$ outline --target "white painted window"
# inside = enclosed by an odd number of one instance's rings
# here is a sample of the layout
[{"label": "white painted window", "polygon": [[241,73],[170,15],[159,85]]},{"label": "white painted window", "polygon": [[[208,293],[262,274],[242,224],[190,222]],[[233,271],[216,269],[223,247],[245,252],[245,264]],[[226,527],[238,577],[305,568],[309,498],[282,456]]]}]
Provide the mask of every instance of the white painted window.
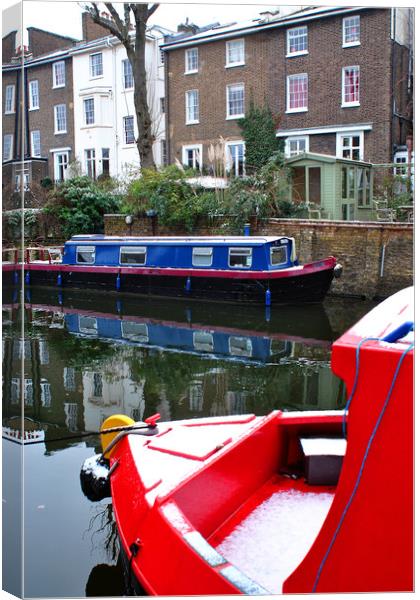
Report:
[{"label": "white painted window", "polygon": [[63,61],[58,61],[60,62],[53,63],[52,67],[53,75],[53,88],[64,87],[65,85],[65,62]]},{"label": "white painted window", "polygon": [[15,113],[15,86],[13,85],[7,85],[5,91],[5,114]]},{"label": "white painted window", "polygon": [[353,16],[343,18],[342,27],[343,43],[343,47],[348,47],[358,45],[360,45],[360,15],[355,15]]},{"label": "white painted window", "polygon": [[67,150],[62,152],[54,152],[54,173],[55,181],[59,182],[64,180],[69,161],[69,154]]},{"label": "white painted window", "polygon": [[287,112],[303,112],[308,110],[308,77],[307,73],[304,73],[287,76]]},{"label": "white painted window", "polygon": [[240,83],[238,84],[228,85],[226,89],[227,115],[226,119],[240,118],[244,117],[245,111],[244,83]]},{"label": "white painted window", "polygon": [[40,131],[38,130],[34,130],[32,131],[31,132],[31,153],[33,157],[40,157],[41,155],[41,144]]},{"label": "white painted window", "polygon": [[42,379],[40,383],[41,391],[41,404],[42,406],[47,408],[51,406],[51,388],[50,384],[46,379]]},{"label": "white painted window", "polygon": [[252,265],[252,248],[240,247],[238,248],[229,248],[229,267],[240,268],[250,268]]},{"label": "white painted window", "polygon": [[93,179],[96,179],[96,162],[95,149],[86,149],[85,152],[85,160],[86,172],[89,177]]},{"label": "white painted window", "polygon": [[342,107],[355,106],[360,106],[360,66],[349,66],[342,69]]},{"label": "white painted window", "polygon": [[11,160],[13,155],[13,134],[5,134],[3,140],[3,162],[6,161]]},{"label": "white painted window", "polygon": [[364,142],[364,136],[362,131],[358,132],[347,133],[337,134],[337,156],[341,158],[345,158],[355,160],[363,160]]},{"label": "white painted window", "polygon": [[183,146],[182,151],[182,163],[186,166],[198,170],[200,170],[202,166],[202,145],[195,145]]},{"label": "white painted window", "polygon": [[270,254],[271,264],[272,266],[276,266],[287,263],[287,247],[288,246],[285,245],[281,246],[274,246],[270,248]]},{"label": "white painted window", "polygon": [[54,110],[55,134],[67,133],[66,104],[61,104],[54,106]]},{"label": "white painted window", "polygon": [[124,89],[132,89],[134,86],[134,81],[131,63],[128,59],[124,59],[122,62],[122,66],[123,84]]},{"label": "white painted window", "polygon": [[102,148],[102,174],[105,175],[109,176],[110,174],[110,149],[108,148]]},{"label": "white painted window", "polygon": [[185,93],[185,96],[186,124],[193,124],[199,122],[199,94],[198,90],[190,90]]},{"label": "white painted window", "polygon": [[185,51],[185,74],[195,73],[198,72],[198,48],[192,48]]},{"label": "white painted window", "polygon": [[240,66],[245,64],[245,43],[244,39],[226,41],[226,67]]},{"label": "white painted window", "polygon": [[24,404],[27,405],[32,406],[33,404],[33,382],[31,378],[25,378],[24,381]]},{"label": "white painted window", "polygon": [[299,154],[304,153],[309,151],[309,136],[302,136],[300,137],[290,137],[286,138],[285,143],[285,153],[286,157],[291,157]]},{"label": "white painted window", "polygon": [[87,98],[83,100],[84,110],[84,119],[85,125],[90,125],[95,123],[95,109],[94,98]]},{"label": "white painted window", "polygon": [[131,246],[131,247],[120,248],[120,264],[143,265],[146,263],[147,253],[147,248],[138,246]]},{"label": "white painted window", "polygon": [[90,77],[92,78],[101,77],[103,74],[103,66],[102,53],[96,53],[89,56]]},{"label": "white painted window", "polygon": [[32,110],[39,109],[39,85],[38,80],[34,80],[29,82],[29,110]]},{"label": "white painted window", "polygon": [[226,145],[227,169],[228,171],[233,173],[237,177],[241,176],[245,174],[245,142],[227,142]]},{"label": "white painted window", "polygon": [[192,250],[192,265],[197,266],[208,267],[212,265],[213,255],[213,247],[194,247]]},{"label": "white painted window", "polygon": [[65,390],[71,392],[69,391],[74,391],[76,390],[75,369],[72,367],[64,367],[63,373],[64,387]]},{"label": "white painted window", "polygon": [[134,117],[132,116],[126,116],[124,117],[123,117],[124,139],[125,144],[134,144],[135,142],[134,125]]},{"label": "white painted window", "polygon": [[308,53],[308,30],[307,26],[303,26],[287,30],[287,57],[293,56],[300,55]]}]

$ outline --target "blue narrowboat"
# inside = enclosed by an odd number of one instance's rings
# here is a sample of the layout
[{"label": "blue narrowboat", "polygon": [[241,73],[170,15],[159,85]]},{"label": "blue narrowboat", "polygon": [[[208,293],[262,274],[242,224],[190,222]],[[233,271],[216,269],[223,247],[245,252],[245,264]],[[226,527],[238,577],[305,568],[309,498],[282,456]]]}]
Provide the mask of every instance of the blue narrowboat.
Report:
[{"label": "blue narrowboat", "polygon": [[72,287],[84,287],[111,289],[149,295],[189,298],[193,299],[259,303],[285,303],[321,301],[327,292],[334,276],[340,275],[341,267],[333,257],[302,265],[297,261],[294,239],[289,237],[259,237],[255,236],[219,237],[122,237],[98,235],[76,235],[65,243],[62,256],[49,249],[33,261],[28,251],[25,263],[25,284],[45,284]]}]

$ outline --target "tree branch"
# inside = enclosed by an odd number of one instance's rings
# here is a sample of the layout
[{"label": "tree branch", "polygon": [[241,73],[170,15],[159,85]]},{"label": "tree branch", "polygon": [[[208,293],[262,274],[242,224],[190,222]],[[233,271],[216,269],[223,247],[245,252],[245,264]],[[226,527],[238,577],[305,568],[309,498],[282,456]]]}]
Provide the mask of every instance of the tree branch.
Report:
[{"label": "tree branch", "polygon": [[112,20],[104,18],[100,15],[99,10],[96,2],[92,2],[90,6],[85,7],[90,14],[94,22],[102,26],[110,31],[110,33],[118,37],[123,43],[122,35],[117,26]]},{"label": "tree branch", "polygon": [[147,18],[148,20],[152,15],[159,7],[159,3],[155,3],[148,9]]}]

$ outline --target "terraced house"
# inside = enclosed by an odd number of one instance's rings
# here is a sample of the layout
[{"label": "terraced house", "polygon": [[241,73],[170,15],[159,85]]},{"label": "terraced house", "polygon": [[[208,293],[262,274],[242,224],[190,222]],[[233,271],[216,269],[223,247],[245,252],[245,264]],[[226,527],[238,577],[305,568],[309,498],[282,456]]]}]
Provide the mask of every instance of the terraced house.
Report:
[{"label": "terraced house", "polygon": [[3,117],[2,121],[3,133],[3,187],[11,191],[20,190],[23,184],[27,189],[33,181],[38,182],[48,176],[53,180],[63,180],[66,167],[74,157],[73,106],[73,83],[71,58],[68,49],[76,40],[31,27],[28,30],[28,46],[15,48],[16,32],[13,32],[3,39]]},{"label": "terraced house", "polygon": [[290,157],[302,153],[320,153],[340,158],[377,163],[403,162],[407,160],[407,140],[412,130],[412,9],[393,8],[349,7],[345,8],[313,7],[281,17],[271,13],[264,13],[250,23],[219,26],[186,38],[168,40],[165,44],[168,148],[169,161],[179,160],[186,165],[201,169],[209,165],[208,149],[221,136],[225,139],[228,167],[240,176],[246,168],[246,150],[237,121],[244,116],[251,101],[260,106],[268,103],[276,119],[278,137],[285,141],[285,154]]}]

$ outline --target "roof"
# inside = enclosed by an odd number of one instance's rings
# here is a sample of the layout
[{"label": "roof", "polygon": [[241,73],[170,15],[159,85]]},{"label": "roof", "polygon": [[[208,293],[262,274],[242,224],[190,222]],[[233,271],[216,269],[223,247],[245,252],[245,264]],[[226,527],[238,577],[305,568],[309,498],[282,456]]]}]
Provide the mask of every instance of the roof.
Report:
[{"label": "roof", "polygon": [[115,243],[131,243],[154,244],[197,244],[201,243],[214,245],[233,244],[256,245],[260,245],[273,242],[280,239],[290,239],[285,236],[213,236],[209,237],[201,236],[164,236],[160,237],[122,236],[107,236],[105,235],[87,234],[85,235],[75,235],[66,243],[94,242],[107,243],[111,242]]},{"label": "roof", "polygon": [[368,166],[372,167],[372,163],[333,156],[324,154],[309,152],[300,153],[292,157],[286,159],[285,161],[287,165],[293,165],[293,163],[299,162],[305,160],[328,163],[342,163],[352,165]]},{"label": "roof", "polygon": [[346,13],[376,8],[371,6],[361,7],[324,7],[309,8],[285,15],[268,19],[261,17],[244,22],[234,23],[214,27],[209,30],[202,31],[185,39],[179,40],[169,41],[161,46],[162,50],[167,51],[188,46],[209,42],[219,39],[229,38],[256,33],[260,31],[270,29],[293,25]]}]

